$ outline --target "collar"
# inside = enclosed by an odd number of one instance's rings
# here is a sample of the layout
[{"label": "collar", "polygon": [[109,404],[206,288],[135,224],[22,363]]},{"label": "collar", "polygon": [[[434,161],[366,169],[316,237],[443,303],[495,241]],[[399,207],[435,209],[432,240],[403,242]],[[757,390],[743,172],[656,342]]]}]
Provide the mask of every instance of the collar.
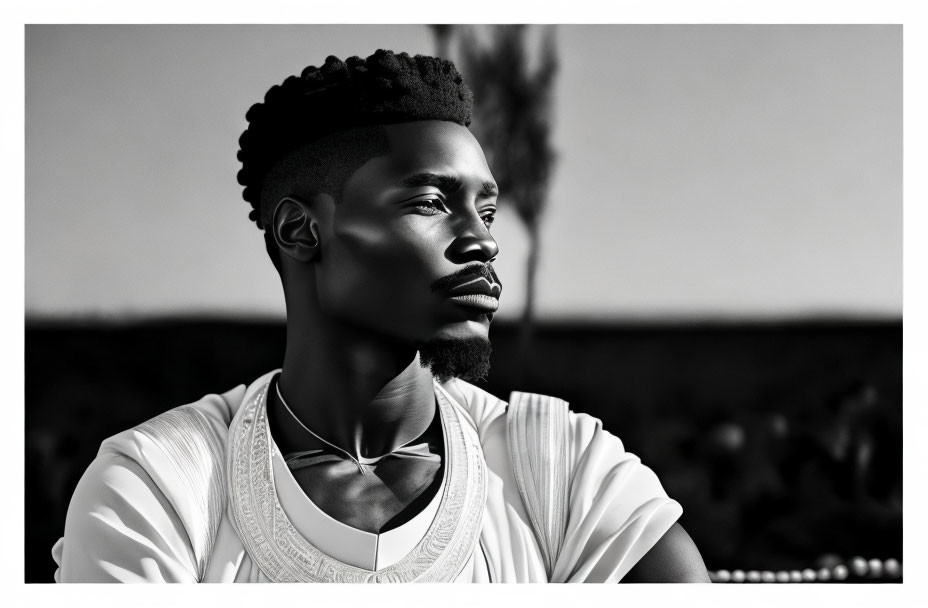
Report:
[{"label": "collar", "polygon": [[[244,400],[230,426],[227,472],[229,481],[229,504],[233,522],[249,555],[269,579],[280,582],[440,582],[453,580],[466,564],[478,542],[486,500],[486,465],[478,437],[465,412],[436,381],[435,388],[443,429],[446,463],[441,489],[426,509],[406,524],[394,530],[378,535],[351,528],[327,516],[306,497],[296,484],[275,447],[268,431],[266,412],[267,391],[276,370],[263,376],[246,390]],[[323,520],[319,514],[330,520],[322,523],[318,535],[314,526]],[[368,552],[372,540],[375,546],[373,556]]]}]

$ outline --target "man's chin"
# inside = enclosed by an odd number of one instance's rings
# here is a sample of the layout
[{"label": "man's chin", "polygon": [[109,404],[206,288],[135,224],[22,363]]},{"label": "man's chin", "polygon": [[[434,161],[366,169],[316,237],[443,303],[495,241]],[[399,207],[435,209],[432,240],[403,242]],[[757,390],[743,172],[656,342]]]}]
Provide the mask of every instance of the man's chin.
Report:
[{"label": "man's chin", "polygon": [[420,364],[424,367],[428,367],[434,376],[442,383],[454,377],[469,381],[485,380],[490,368],[491,343],[487,337],[480,335],[471,335],[466,337],[439,337],[419,345]]},{"label": "man's chin", "polygon": [[453,322],[445,322],[435,334],[432,339],[451,340],[463,340],[475,338],[488,339],[490,325],[490,321],[487,315],[479,315],[478,317],[462,320],[456,320]]}]

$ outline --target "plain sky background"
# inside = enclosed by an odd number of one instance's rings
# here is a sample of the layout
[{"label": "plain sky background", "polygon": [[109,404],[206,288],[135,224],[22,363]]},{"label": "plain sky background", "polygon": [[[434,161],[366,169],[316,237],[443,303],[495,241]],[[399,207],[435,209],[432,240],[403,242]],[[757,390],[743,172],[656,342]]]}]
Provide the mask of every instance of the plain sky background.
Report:
[{"label": "plain sky background", "polygon": [[[554,145],[559,155],[543,227],[538,309],[541,318],[707,317],[776,317],[815,314],[902,315],[902,28],[898,26],[557,26],[556,37],[561,65],[555,92]],[[237,144],[246,111],[272,85],[329,55],[366,55],[379,48],[434,54],[434,40],[426,26],[40,26],[26,27],[26,312],[30,317],[69,315],[137,316],[184,312],[283,316],[282,292],[235,178]],[[525,236],[504,201],[494,230],[503,252],[496,266],[504,283],[501,316],[515,317],[522,303]]]}]

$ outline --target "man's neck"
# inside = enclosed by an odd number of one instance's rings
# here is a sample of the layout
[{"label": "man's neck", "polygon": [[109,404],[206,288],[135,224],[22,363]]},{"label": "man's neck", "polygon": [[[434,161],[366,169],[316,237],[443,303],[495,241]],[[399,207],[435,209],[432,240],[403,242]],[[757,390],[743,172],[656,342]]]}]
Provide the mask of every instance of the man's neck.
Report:
[{"label": "man's neck", "polygon": [[[288,323],[286,352],[282,372],[278,379],[280,390],[289,407],[301,422],[325,439],[357,456],[378,456],[421,435],[429,426],[436,412],[432,373],[420,365],[416,350],[412,346],[399,345],[376,335],[354,328],[328,324],[311,328]],[[269,408],[274,409],[282,437],[274,437],[283,452],[315,448],[318,443],[278,404],[276,392],[269,394]]]}]

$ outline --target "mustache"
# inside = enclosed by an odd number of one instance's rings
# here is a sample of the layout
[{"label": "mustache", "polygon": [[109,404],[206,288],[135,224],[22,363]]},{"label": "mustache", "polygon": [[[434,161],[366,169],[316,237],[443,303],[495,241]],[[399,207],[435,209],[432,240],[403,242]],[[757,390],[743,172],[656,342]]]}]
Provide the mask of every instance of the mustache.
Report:
[{"label": "mustache", "polygon": [[468,266],[447,276],[437,279],[431,286],[432,292],[441,292],[446,291],[460,284],[479,277],[485,278],[491,282],[501,286],[501,282],[498,277],[491,263],[485,263]]}]

